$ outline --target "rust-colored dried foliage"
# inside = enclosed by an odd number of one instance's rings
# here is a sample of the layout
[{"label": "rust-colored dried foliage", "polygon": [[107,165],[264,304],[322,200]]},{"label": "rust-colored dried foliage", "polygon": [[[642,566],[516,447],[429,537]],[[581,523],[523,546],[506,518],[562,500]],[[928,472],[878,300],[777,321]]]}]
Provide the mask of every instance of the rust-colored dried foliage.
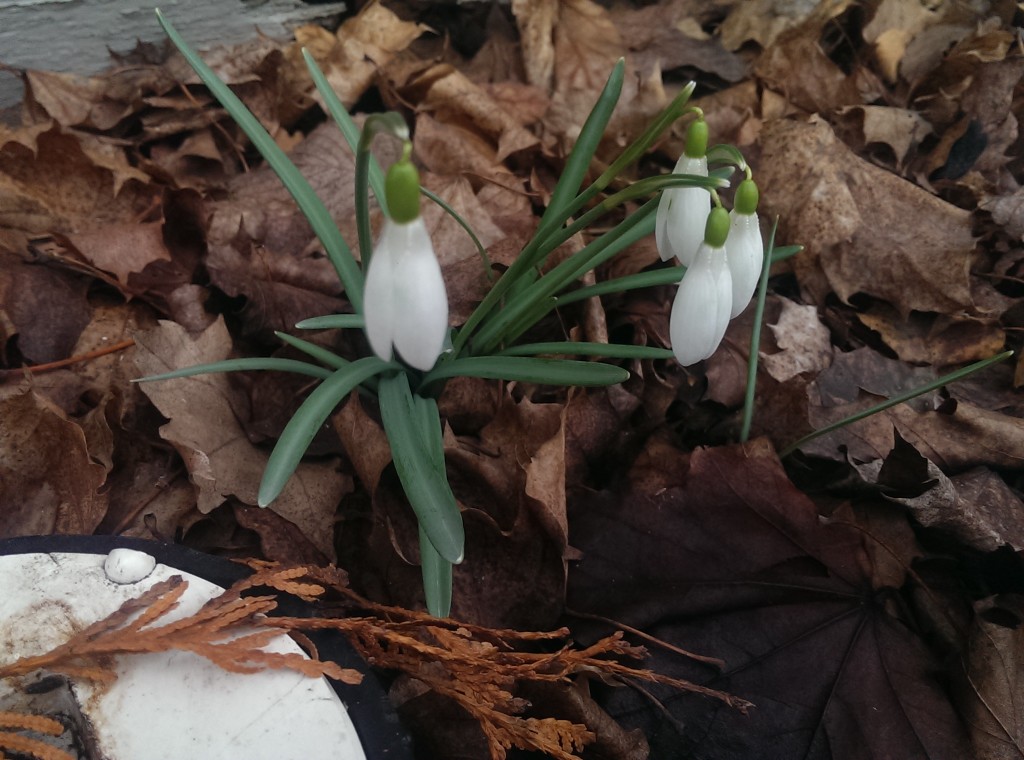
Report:
[{"label": "rust-colored dried foliage", "polygon": [[34,733],[49,736],[59,736],[65,731],[64,726],[56,720],[43,716],[0,711],[0,760],[4,758],[3,749],[42,760],[75,760],[71,755],[38,739],[14,731]]},{"label": "rust-colored dried foliage", "polygon": [[[510,747],[540,751],[560,760],[572,760],[595,736],[585,725],[551,717],[523,717],[529,702],[514,695],[517,687],[527,682],[567,683],[572,676],[586,674],[622,681],[653,682],[710,697],[745,712],[751,704],[725,693],[621,663],[619,659],[641,660],[645,649],[627,643],[619,632],[580,649],[558,644],[569,636],[569,629],[541,632],[490,629],[370,602],[349,590],[344,574],[333,568],[291,567],[255,562],[256,573],[210,600],[193,615],[160,624],[161,619],[176,608],[189,583],[180,576],[172,576],[123,604],[117,611],[74,634],[68,641],[43,654],[26,657],[0,667],[0,678],[14,678],[42,670],[100,683],[116,679],[113,657],[173,650],[190,651],[231,672],[248,673],[287,667],[308,677],[325,676],[351,684],[360,683],[362,674],[315,657],[263,651],[264,647],[284,632],[293,631],[302,642],[301,631],[332,630],[342,633],[370,665],[407,674],[460,707],[479,723],[494,760],[502,760]],[[338,611],[357,610],[362,614],[297,618],[270,615],[278,605],[274,594],[242,596],[258,587],[289,594],[311,603],[325,599],[331,591]],[[61,725],[44,717],[0,713],[0,727],[60,734]],[[0,732],[0,745],[22,752],[34,744],[32,739]],[[49,748],[30,751],[43,760],[53,760],[62,755]],[[540,643],[553,651],[538,653],[523,650]]]}]

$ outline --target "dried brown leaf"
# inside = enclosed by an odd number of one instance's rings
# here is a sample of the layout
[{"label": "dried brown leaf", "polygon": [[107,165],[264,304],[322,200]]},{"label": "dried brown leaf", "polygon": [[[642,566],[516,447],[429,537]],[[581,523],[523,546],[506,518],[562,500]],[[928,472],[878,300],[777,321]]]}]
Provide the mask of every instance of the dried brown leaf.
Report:
[{"label": "dried brown leaf", "polygon": [[858,158],[838,141],[828,124],[814,116],[808,122],[776,121],[766,125],[763,145],[765,158],[758,170],[768,215],[781,214],[780,233],[786,239],[798,240],[807,247],[794,264],[801,286],[818,304],[832,291],[845,301],[860,291],[890,302],[904,316],[913,310],[957,314],[973,309],[967,271],[974,245],[969,213],[940,200],[924,190]]},{"label": "dried brown leaf", "polygon": [[[237,418],[245,410],[242,396],[222,373],[141,385],[142,390],[171,422],[161,428],[161,436],[178,448],[198,492],[198,508],[207,514],[231,495],[245,504],[256,505],[258,487],[269,453],[255,447],[248,439]],[[333,558],[333,530],[335,509],[348,482],[331,462],[302,463],[271,508],[281,516],[298,526],[307,539],[325,556]],[[221,319],[193,338],[178,324],[166,322],[137,336],[136,364],[143,374],[154,374],[227,358],[231,350],[230,339]]]},{"label": "dried brown leaf", "polygon": [[28,391],[0,400],[0,418],[5,422],[0,427],[0,536],[67,534],[91,534],[100,523],[106,511],[106,496],[100,490],[105,480],[105,467],[91,460],[83,430],[51,403],[35,392]]}]

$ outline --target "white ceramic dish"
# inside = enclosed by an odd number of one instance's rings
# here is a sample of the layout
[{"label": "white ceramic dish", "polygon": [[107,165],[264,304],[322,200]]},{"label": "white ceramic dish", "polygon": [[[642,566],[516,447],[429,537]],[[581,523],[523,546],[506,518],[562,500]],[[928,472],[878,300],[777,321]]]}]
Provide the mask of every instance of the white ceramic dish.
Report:
[{"label": "white ceramic dish", "polygon": [[[110,686],[98,687],[82,682],[71,687],[85,717],[89,719],[105,760],[181,760],[185,758],[257,760],[367,760],[347,710],[326,680],[307,678],[292,671],[278,670],[249,674],[231,674],[190,652],[166,652],[118,657],[116,664],[118,679]],[[223,589],[201,578],[158,563],[147,573],[149,559],[122,553],[104,570],[105,554],[31,553],[0,556],[0,662],[6,663],[23,656],[41,654],[66,640],[70,634],[112,613],[125,601],[169,576],[182,575],[190,584],[177,609],[168,614],[164,621],[189,615]],[[302,653],[291,639],[282,635],[267,649]],[[0,680],[0,697],[11,692],[15,686]]]}]

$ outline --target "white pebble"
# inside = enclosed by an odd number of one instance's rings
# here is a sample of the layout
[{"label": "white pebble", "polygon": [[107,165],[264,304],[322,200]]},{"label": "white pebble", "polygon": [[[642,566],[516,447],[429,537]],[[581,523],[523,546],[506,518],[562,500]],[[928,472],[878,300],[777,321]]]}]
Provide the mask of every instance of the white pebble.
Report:
[{"label": "white pebble", "polygon": [[118,584],[129,584],[138,582],[147,577],[153,570],[156,564],[155,558],[143,552],[124,548],[116,548],[109,553],[104,563],[104,570],[107,578],[111,581]]}]

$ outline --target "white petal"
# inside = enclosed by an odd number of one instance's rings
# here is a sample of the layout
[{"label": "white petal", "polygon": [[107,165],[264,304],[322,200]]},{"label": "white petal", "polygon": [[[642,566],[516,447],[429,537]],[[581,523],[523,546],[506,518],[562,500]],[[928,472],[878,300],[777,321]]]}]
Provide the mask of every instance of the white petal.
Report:
[{"label": "white petal", "polygon": [[688,366],[709,357],[714,353],[722,339],[729,321],[732,303],[732,280],[727,263],[724,249],[701,244],[693,263],[687,270],[676,293],[670,320],[670,334],[673,352],[681,365]]},{"label": "white petal", "polygon": [[394,347],[405,362],[418,369],[426,371],[432,368],[443,350],[448,331],[448,302],[445,284],[429,235],[421,217],[407,224],[395,225],[401,236],[401,244],[396,247],[394,294],[395,300],[396,320],[393,339]]},{"label": "white petal", "polygon": [[366,275],[364,286],[364,307],[365,333],[372,349],[379,358],[389,362],[393,357],[393,341],[395,325],[395,295],[393,286],[395,266],[396,225],[390,219],[386,219],[379,239],[375,247]]},{"label": "white petal", "polygon": [[[676,256],[683,265],[688,266],[692,263],[698,248],[703,241],[707,217],[711,208],[710,193],[703,187],[678,187],[663,191],[656,220],[656,243],[663,260]],[[677,163],[672,173],[708,176],[707,158],[690,158],[684,154]]]},{"label": "white petal", "polygon": [[731,317],[736,317],[744,310],[750,301],[759,280],[763,263],[764,249],[757,214],[738,214],[735,209],[730,212],[731,222],[730,231],[726,244],[727,259],[732,278],[733,296]]}]

